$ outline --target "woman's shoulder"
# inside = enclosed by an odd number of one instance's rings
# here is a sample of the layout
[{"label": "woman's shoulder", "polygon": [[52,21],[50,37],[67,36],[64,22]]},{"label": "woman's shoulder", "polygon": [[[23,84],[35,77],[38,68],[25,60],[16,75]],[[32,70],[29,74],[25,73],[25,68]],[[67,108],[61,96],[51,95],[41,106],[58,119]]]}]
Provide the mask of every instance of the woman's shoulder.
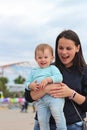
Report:
[{"label": "woman's shoulder", "polygon": [[82,79],[83,83],[86,83],[87,85],[87,67],[86,66],[84,67],[83,68],[82,74],[81,72],[82,77],[83,81]]},{"label": "woman's shoulder", "polygon": [[86,65],[83,69],[83,74],[87,75],[87,67]]}]

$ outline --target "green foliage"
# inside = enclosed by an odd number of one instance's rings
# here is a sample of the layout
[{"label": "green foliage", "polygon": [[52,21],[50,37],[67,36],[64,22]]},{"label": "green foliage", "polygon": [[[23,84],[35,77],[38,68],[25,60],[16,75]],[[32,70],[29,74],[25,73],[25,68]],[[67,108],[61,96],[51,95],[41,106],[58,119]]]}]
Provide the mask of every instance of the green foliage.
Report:
[{"label": "green foliage", "polygon": [[0,91],[2,91],[5,98],[7,95],[8,92],[9,94],[9,90],[7,88],[6,83],[10,82],[9,81],[7,77],[0,77]]},{"label": "green foliage", "polygon": [[25,78],[23,78],[20,74],[14,81],[15,84],[23,84],[25,82]]},{"label": "green foliage", "polygon": [[[24,96],[24,92],[9,92],[9,91],[6,85],[9,81],[7,77],[0,77],[0,91],[2,91],[4,96],[5,97],[9,97],[13,98],[18,97],[23,97]],[[19,75],[15,80],[14,79],[15,84],[23,84],[25,82],[25,78],[23,78],[23,77]]]},{"label": "green foliage", "polygon": [[8,78],[6,77],[0,77],[0,82],[6,83],[5,84],[9,82]]},{"label": "green foliage", "polygon": [[8,97],[13,98],[15,98],[18,97],[16,98],[20,97],[24,97],[24,92],[10,92]]}]

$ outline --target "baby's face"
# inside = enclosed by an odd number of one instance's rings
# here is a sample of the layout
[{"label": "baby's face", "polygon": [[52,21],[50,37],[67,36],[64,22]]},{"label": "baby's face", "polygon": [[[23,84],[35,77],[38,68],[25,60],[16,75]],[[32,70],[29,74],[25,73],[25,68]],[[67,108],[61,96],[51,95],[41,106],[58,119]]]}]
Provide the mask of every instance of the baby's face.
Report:
[{"label": "baby's face", "polygon": [[52,62],[53,60],[53,56],[49,49],[45,49],[44,52],[39,50],[36,55],[35,60],[36,58],[36,61],[41,68],[45,68],[49,66]]}]

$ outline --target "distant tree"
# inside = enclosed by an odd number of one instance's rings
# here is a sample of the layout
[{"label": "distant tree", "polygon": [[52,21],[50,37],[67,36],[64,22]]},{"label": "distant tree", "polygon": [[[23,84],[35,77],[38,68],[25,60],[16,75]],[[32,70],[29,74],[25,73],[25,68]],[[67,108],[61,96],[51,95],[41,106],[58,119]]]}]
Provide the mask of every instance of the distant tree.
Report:
[{"label": "distant tree", "polygon": [[25,78],[20,75],[15,79],[14,78],[14,83],[17,84],[23,84],[25,82]]},{"label": "distant tree", "polygon": [[0,77],[0,91],[2,91],[5,98],[8,94],[9,92],[9,90],[8,90],[6,85],[9,81],[7,77]]},{"label": "distant tree", "polygon": [[[17,97],[21,97],[19,96],[23,97],[24,93],[24,92],[9,92],[9,90],[6,85],[9,81],[7,77],[0,77],[0,91],[2,91],[5,98],[6,97],[13,97],[11,98]],[[21,76],[19,76],[13,81],[17,84],[23,84],[25,80],[26,79]],[[20,93],[20,95],[18,94]]]}]

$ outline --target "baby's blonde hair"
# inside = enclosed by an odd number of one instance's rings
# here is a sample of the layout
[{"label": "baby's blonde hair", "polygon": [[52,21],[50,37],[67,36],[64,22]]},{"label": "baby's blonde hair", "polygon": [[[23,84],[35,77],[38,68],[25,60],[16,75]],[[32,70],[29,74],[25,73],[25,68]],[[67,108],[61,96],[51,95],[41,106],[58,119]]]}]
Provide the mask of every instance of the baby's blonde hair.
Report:
[{"label": "baby's blonde hair", "polygon": [[39,50],[43,52],[43,54],[45,49],[49,49],[52,54],[53,57],[53,49],[49,44],[43,43],[41,44],[39,44],[35,49],[35,56],[36,58],[37,53]]}]

